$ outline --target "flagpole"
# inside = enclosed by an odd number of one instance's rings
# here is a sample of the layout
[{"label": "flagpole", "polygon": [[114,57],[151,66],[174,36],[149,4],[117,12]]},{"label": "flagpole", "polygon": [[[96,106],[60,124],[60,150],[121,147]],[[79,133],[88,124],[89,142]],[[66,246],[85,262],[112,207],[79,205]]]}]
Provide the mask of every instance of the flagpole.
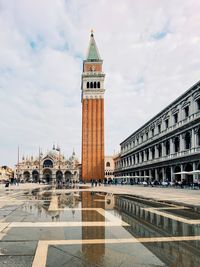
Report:
[{"label": "flagpole", "polygon": [[39,178],[38,176],[39,180],[38,178],[39,181],[38,181],[40,184],[40,145],[39,148]]},{"label": "flagpole", "polygon": [[17,179],[19,182],[19,147],[18,145],[18,149],[17,156],[18,157],[17,164]]}]

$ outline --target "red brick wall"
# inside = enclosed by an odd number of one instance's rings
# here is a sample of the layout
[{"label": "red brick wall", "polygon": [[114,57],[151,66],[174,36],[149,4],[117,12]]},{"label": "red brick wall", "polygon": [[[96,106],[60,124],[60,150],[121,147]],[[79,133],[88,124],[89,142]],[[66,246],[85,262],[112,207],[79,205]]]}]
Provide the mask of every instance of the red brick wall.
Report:
[{"label": "red brick wall", "polygon": [[91,179],[104,179],[104,99],[83,99],[82,104],[82,179],[88,181]]}]

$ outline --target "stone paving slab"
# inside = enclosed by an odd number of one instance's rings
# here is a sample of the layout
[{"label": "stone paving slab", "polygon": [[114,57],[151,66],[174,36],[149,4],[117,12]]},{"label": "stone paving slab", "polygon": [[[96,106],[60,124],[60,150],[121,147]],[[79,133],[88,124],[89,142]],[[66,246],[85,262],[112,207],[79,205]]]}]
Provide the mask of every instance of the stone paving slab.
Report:
[{"label": "stone paving slab", "polygon": [[27,256],[32,256],[36,253],[35,252],[37,245],[37,241],[27,241],[21,242],[17,241],[13,242],[6,242],[2,241],[1,243],[0,241],[0,255],[13,255],[18,256],[16,255]]},{"label": "stone paving slab", "polygon": [[1,256],[0,259],[0,267],[31,267],[32,265],[33,260],[33,256]]}]

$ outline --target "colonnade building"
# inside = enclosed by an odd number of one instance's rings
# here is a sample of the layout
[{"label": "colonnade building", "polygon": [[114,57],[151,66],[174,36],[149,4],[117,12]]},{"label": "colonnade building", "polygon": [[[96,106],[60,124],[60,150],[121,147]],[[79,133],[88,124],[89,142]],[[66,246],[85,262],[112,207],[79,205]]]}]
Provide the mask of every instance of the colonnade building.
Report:
[{"label": "colonnade building", "polygon": [[177,181],[184,180],[189,183],[198,178],[198,174],[186,174],[190,171],[200,170],[200,80],[188,90],[140,128],[128,137],[120,144],[121,150],[115,161],[115,176],[134,176],[137,182],[137,178],[143,177],[145,181],[149,179],[160,181]]}]

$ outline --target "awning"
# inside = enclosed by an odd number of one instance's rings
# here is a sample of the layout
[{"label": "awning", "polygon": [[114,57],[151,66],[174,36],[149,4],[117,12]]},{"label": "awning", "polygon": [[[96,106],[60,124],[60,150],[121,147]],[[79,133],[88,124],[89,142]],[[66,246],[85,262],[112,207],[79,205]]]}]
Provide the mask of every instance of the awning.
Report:
[{"label": "awning", "polygon": [[186,174],[191,175],[191,172],[184,171],[175,173],[173,174]]},{"label": "awning", "polygon": [[200,174],[200,170],[195,170],[193,171],[188,172],[191,174]]}]

